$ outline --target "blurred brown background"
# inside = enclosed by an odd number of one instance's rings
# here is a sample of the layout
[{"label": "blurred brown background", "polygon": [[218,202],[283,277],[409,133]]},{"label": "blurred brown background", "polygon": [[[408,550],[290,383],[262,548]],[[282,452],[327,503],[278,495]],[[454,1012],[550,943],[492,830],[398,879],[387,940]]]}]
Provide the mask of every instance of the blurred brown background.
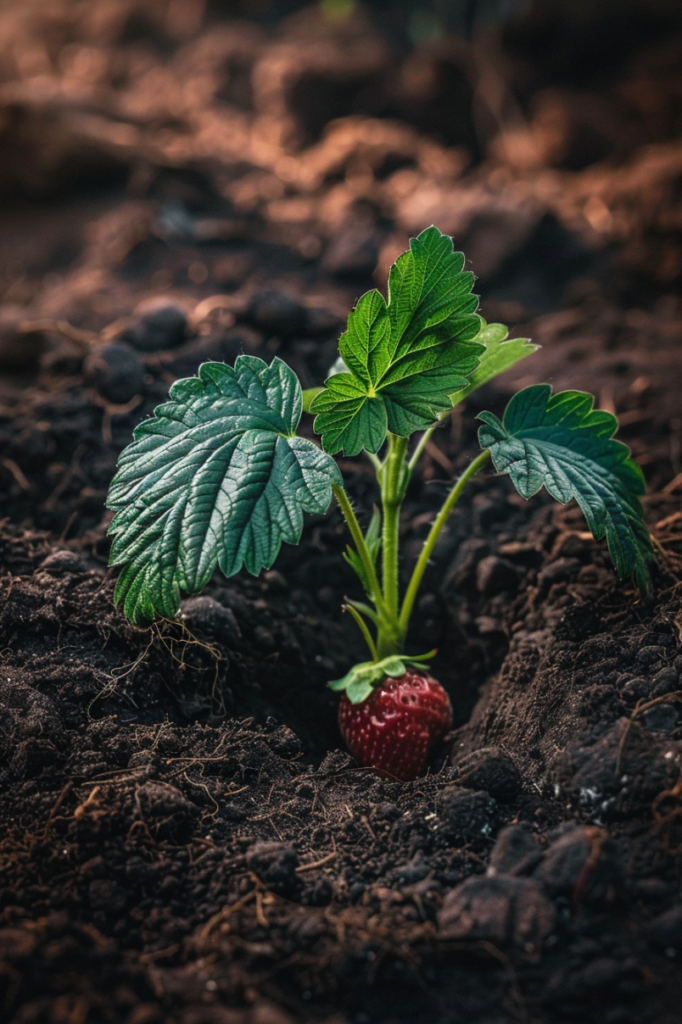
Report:
[{"label": "blurred brown background", "polygon": [[[680,374],[679,286],[682,275],[682,7],[675,1],[484,0],[356,3],[352,0],[204,2],[200,0],[5,0],[0,6],[0,360],[4,414],[0,437],[3,509],[52,530],[73,518],[76,533],[97,523],[116,452],[177,376],[194,372],[202,358],[232,359],[240,351],[284,354],[308,386],[323,380],[350,302],[373,284],[383,285],[387,268],[412,235],[432,222],[453,235],[477,276],[485,317],[503,320],[544,344],[541,354],[507,378],[507,386],[547,379],[561,386],[592,387],[603,406],[616,411],[653,484],[665,483],[681,472],[678,401]],[[72,463],[85,433],[93,435],[57,500],[35,512],[33,485],[52,493]],[[82,426],[37,444],[35,423],[56,423],[76,405]],[[47,480],[46,457],[58,467]]]}]

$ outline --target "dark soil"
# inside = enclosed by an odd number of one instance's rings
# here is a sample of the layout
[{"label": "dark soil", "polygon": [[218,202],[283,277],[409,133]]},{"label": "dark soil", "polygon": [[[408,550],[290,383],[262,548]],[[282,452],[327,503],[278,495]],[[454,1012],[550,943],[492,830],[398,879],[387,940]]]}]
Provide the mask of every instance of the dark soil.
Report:
[{"label": "dark soil", "polygon": [[[682,991],[682,773],[682,416],[682,189],[682,21],[677,4],[618,5],[618,21],[608,5],[536,5],[494,28],[409,44],[410,4],[392,24],[383,6],[325,20],[322,7],[307,7],[281,22],[246,6],[237,22],[197,3],[45,2],[0,8],[0,710],[0,995],[7,1024],[507,1024],[678,1022]],[[412,234],[432,222],[453,235],[472,263],[488,320],[503,319],[544,346],[439,430],[409,491],[402,524],[405,568],[413,563],[449,479],[476,452],[475,413],[484,406],[500,412],[513,388],[538,381],[591,390],[614,412],[649,481],[645,509],[660,557],[654,601],[647,605],[630,583],[621,584],[575,508],[519,499],[505,478],[478,478],[451,519],[427,576],[410,645],[440,650],[433,669],[453,699],[456,727],[425,777],[407,785],[376,779],[340,748],[335,697],[324,685],[366,655],[340,604],[357,584],[341,557],[347,538],[338,511],[308,521],[300,548],[288,548],[264,577],[215,578],[202,596],[184,601],[181,621],[136,630],[113,605],[103,504],[119,451],[176,380],[207,361],[280,354],[310,387],[325,377],[350,303],[377,282]],[[339,460],[366,522],[375,497],[371,466]]]}]

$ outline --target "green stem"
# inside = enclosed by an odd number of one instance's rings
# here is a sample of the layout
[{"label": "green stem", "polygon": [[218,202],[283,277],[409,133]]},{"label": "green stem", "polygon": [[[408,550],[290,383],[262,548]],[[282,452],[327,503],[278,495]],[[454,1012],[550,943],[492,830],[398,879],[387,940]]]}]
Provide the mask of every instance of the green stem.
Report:
[{"label": "green stem", "polygon": [[463,399],[465,392],[460,395],[450,396],[453,403],[452,408],[448,410],[440,416],[436,424],[426,430],[420,439],[412,455],[409,460],[408,466],[410,471],[413,471],[434,432],[447,417],[450,416],[453,410]]},{"label": "green stem", "polygon": [[439,536],[450,512],[456,503],[469,480],[481,470],[490,458],[490,451],[485,450],[474,460],[454,484],[432,526],[411,577],[404,600],[399,620],[399,627],[402,634],[406,634],[410,619],[415,599],[428,563]]},{"label": "green stem", "polygon": [[365,615],[377,628],[379,624],[379,617],[374,609],[365,603],[345,597],[345,604],[351,606],[362,615]]},{"label": "green stem", "polygon": [[350,531],[358,553],[363,564],[370,586],[372,599],[380,614],[384,608],[384,601],[375,568],[361,529],[346,493],[341,486],[333,484],[332,488]]},{"label": "green stem", "polygon": [[407,440],[394,434],[388,433],[388,450],[382,482],[383,521],[382,526],[382,579],[384,600],[387,613],[392,618],[397,618],[399,590],[398,563],[399,549],[399,516],[404,493],[405,456]]},{"label": "green stem", "polygon": [[411,472],[414,469],[433,434],[438,424],[436,424],[425,431],[422,435],[410,459],[408,465]]},{"label": "green stem", "polygon": [[374,662],[379,660],[377,649],[372,637],[367,626],[359,612],[351,605],[346,604],[342,608],[349,612],[358,625],[366,642]]}]

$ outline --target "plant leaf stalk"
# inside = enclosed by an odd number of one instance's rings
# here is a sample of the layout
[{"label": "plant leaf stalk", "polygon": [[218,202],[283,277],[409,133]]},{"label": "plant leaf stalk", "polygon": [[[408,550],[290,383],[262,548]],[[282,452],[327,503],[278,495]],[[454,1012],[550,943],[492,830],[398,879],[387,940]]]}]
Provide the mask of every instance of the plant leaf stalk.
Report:
[{"label": "plant leaf stalk", "polygon": [[[399,588],[399,534],[400,512],[416,457],[407,460],[407,439],[389,433],[386,457],[378,466],[377,475],[381,490],[382,514],[382,571],[380,584],[371,554],[347,496],[341,487],[334,486],[334,491],[351,533],[365,572],[367,593],[377,612],[355,601],[346,604],[362,632],[374,662],[396,655],[404,655],[404,645],[415,600],[433,550],[450,513],[468,482],[484,467],[491,455],[488,450],[481,453],[465,470],[451,488],[432,526],[411,576],[401,607]],[[361,612],[373,623],[376,629],[375,641]],[[425,445],[423,436],[415,454],[421,454]],[[424,435],[428,441],[432,430]]]},{"label": "plant leaf stalk", "polygon": [[431,528],[414,569],[406,592],[399,619],[399,627],[403,635],[406,634],[415,600],[427,566],[439,536],[452,509],[458,500],[467,483],[484,467],[491,457],[489,451],[485,450],[474,459],[454,484],[438,514]]}]

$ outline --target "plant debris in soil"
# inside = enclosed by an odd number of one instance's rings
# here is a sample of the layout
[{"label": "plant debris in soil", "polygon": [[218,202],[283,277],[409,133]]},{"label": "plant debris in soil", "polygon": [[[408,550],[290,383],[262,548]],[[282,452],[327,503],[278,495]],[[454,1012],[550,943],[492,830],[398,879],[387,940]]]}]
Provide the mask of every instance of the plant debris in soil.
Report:
[{"label": "plant debris in soil", "polygon": [[[624,4],[612,62],[595,72],[585,39],[612,39],[599,4],[586,31],[568,5],[536,6],[472,41],[446,36],[401,48],[373,7],[331,19],[315,4],[273,25],[244,16],[231,21],[198,3],[43,2],[0,10],[0,567],[0,997],[10,1024],[471,1024],[678,1021],[680,1004],[682,805],[682,419],[680,180],[682,173],[679,9],[661,2],[644,15]],[[308,520],[300,549],[287,548],[263,577],[214,578],[203,595],[183,601],[181,619],[137,630],[113,607],[104,501],[120,450],[177,379],[207,361],[280,354],[309,387],[324,380],[348,309],[420,229],[435,220],[472,261],[487,320],[503,319],[544,347],[485,391],[486,405],[499,411],[513,389],[540,381],[596,391],[648,476],[645,511],[659,556],[654,603],[618,583],[603,548],[591,539],[576,508],[520,499],[504,478],[478,478],[443,532],[427,576],[411,645],[440,651],[433,667],[454,703],[455,728],[425,777],[404,785],[376,777],[340,748],[336,696],[325,687],[363,654],[340,605],[357,584],[340,557],[347,540],[338,510]],[[401,527],[407,560],[415,559],[448,480],[475,451],[475,424],[459,409],[429,444],[423,473],[411,482]],[[371,516],[374,477],[359,463],[343,467],[358,509]]]}]

